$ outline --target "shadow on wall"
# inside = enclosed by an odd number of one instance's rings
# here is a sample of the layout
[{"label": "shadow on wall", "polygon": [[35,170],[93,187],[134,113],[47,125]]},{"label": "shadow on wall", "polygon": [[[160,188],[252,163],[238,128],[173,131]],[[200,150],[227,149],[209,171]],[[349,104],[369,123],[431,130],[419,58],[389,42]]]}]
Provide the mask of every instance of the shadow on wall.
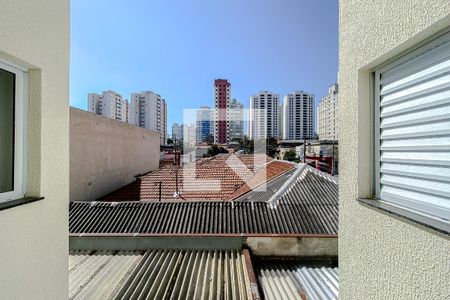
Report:
[{"label": "shadow on wall", "polygon": [[141,189],[142,179],[138,177],[135,181],[130,184],[128,184],[104,196],[97,199],[99,201],[108,201],[109,198],[110,200],[110,194],[118,195],[118,194],[122,196],[120,197],[114,197],[115,201],[140,201],[141,199]]}]

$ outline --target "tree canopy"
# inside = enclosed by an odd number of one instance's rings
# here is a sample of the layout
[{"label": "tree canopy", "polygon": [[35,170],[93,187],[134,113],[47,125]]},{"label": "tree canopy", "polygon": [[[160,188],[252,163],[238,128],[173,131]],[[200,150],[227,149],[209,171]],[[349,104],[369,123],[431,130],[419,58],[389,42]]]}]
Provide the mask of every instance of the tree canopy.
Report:
[{"label": "tree canopy", "polygon": [[295,162],[297,162],[300,160],[297,157],[296,151],[293,149],[289,149],[291,150],[286,151],[283,157],[284,160]]},{"label": "tree canopy", "polygon": [[221,153],[228,153],[228,152],[225,148],[221,147],[220,147],[216,144],[214,144],[209,147],[205,155],[205,157],[212,157],[217,155]]}]

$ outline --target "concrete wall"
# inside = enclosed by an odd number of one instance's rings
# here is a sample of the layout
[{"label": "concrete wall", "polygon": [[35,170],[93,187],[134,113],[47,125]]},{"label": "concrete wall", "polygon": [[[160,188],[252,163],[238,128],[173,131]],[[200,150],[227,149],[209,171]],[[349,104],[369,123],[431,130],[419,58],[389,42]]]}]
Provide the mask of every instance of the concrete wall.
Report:
[{"label": "concrete wall", "polygon": [[242,249],[242,237],[212,237],[204,236],[200,237],[190,236],[163,236],[161,237],[137,236],[71,236],[69,243],[71,250],[135,250],[162,249]]},{"label": "concrete wall", "polygon": [[252,254],[259,256],[275,256],[280,257],[284,256],[291,257],[338,257],[338,239],[329,237],[325,238],[305,237],[301,238],[291,237],[293,238],[279,237],[246,237],[246,243],[248,247],[252,252]]},{"label": "concrete wall", "polygon": [[92,201],[133,181],[135,175],[144,173],[159,168],[160,150],[159,133],[84,111],[71,107],[70,112],[70,201]]},{"label": "concrete wall", "polygon": [[66,299],[68,294],[68,209],[69,187],[69,20],[69,1],[63,0],[0,0],[0,58],[28,69],[29,76],[28,89],[28,147],[27,194],[33,196],[42,196],[46,199],[0,211],[0,299]]},{"label": "concrete wall", "polygon": [[339,76],[340,96],[339,111],[340,145],[339,196],[340,206],[339,243],[340,299],[450,299],[450,240],[448,236],[441,235],[436,232],[359,204],[356,199],[360,197],[368,197],[372,196],[371,173],[371,105],[370,75],[373,68],[411,48],[437,32],[450,25],[450,5],[448,0],[405,0],[397,1],[387,0],[371,1],[341,0],[339,11],[340,34],[339,49]]}]

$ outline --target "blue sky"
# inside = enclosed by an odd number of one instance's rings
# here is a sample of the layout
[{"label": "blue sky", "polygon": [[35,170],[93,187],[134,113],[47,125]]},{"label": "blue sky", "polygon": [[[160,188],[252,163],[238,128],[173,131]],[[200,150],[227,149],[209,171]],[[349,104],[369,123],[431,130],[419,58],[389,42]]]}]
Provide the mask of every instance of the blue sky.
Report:
[{"label": "blue sky", "polygon": [[327,87],[337,80],[338,60],[338,0],[195,0],[191,1],[175,0],[153,0],[149,1],[127,0],[72,0],[71,5],[71,39],[70,104],[86,110],[87,93],[113,89],[128,99],[131,91],[152,90],[162,95],[168,103],[168,131],[171,132],[172,122],[182,122],[182,108],[196,108],[202,105],[213,105],[213,83],[215,78],[227,78],[231,83],[233,96],[248,106],[250,96],[261,90],[268,90],[279,93],[281,97],[294,90],[302,90],[314,93],[317,101],[327,93]]}]

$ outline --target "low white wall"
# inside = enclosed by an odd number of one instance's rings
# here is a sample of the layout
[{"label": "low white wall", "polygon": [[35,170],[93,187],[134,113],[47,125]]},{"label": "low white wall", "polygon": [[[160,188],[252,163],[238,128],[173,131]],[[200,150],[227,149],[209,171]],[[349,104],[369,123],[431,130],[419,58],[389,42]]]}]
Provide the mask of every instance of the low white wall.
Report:
[{"label": "low white wall", "polygon": [[275,256],[282,257],[280,256],[295,257],[338,257],[338,238],[325,238],[307,237],[303,238],[289,237],[246,237],[246,243],[248,247],[252,252],[252,254],[259,256]]},{"label": "low white wall", "polygon": [[159,168],[160,149],[158,132],[149,130],[111,119],[71,107],[70,112],[70,201],[92,201],[133,181],[135,175],[144,173]]}]

